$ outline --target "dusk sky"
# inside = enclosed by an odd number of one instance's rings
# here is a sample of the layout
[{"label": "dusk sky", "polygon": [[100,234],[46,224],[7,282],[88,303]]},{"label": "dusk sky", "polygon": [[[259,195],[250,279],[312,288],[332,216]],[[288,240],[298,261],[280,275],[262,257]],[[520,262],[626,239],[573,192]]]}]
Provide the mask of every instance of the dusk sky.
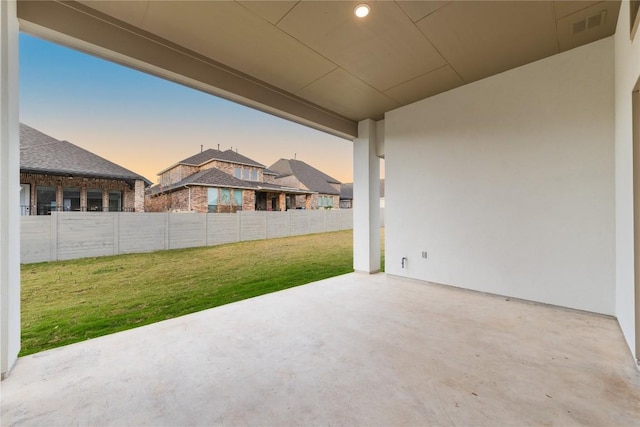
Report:
[{"label": "dusk sky", "polygon": [[204,148],[237,149],[242,154],[268,167],[280,158],[296,158],[304,161],[343,182],[352,182],[352,143],[348,141],[149,75],[21,33],[20,41],[20,121],[50,136],[73,143],[135,172],[156,183],[157,172],[200,151],[201,144]]}]

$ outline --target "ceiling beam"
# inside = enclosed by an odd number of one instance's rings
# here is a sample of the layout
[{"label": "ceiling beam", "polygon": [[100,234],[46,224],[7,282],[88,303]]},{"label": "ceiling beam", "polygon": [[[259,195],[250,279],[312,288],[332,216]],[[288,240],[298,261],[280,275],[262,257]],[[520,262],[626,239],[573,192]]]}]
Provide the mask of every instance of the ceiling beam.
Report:
[{"label": "ceiling beam", "polygon": [[204,56],[118,20],[74,1],[36,1],[22,0],[17,2],[21,30],[39,37],[175,82],[312,128],[350,140],[357,138],[357,122],[323,108],[292,94],[265,83]]}]

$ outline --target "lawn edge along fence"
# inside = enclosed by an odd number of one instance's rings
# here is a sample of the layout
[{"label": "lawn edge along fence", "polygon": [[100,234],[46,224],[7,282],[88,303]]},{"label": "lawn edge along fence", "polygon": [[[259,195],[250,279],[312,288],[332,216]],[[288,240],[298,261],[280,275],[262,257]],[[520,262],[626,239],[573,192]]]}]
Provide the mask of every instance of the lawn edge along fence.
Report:
[{"label": "lawn edge along fence", "polygon": [[352,209],[323,210],[292,210],[281,212],[256,211],[231,213],[130,213],[109,212],[97,213],[67,212],[54,212],[49,216],[26,216],[21,218],[21,263],[29,263],[146,252],[171,249],[218,245],[227,243],[292,236],[351,229],[353,225]]}]

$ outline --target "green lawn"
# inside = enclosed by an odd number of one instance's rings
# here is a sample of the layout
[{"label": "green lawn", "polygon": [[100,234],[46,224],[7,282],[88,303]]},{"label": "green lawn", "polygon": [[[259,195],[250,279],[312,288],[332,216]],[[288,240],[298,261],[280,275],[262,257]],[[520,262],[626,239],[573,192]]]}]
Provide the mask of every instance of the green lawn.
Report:
[{"label": "green lawn", "polygon": [[22,265],[22,355],[29,354],[143,325],[342,274],[352,271],[352,231],[337,232],[231,244],[218,246],[65,261]]}]

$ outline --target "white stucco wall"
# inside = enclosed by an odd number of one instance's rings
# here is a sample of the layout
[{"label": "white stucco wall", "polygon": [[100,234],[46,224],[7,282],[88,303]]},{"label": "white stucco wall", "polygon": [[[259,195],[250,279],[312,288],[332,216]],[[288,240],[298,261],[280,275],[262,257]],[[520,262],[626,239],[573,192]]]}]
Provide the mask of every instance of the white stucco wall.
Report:
[{"label": "white stucco wall", "polygon": [[[385,117],[386,209],[386,271],[391,274],[612,315],[615,311],[614,208],[614,70],[613,41],[612,37],[497,75],[387,113]],[[401,257],[407,257],[406,269],[401,268]],[[422,258],[422,251],[427,251],[427,259]]]},{"label": "white stucco wall", "polygon": [[636,35],[634,43],[630,39],[630,14],[628,2],[622,2],[615,37],[615,195],[616,231],[616,315],[626,339],[633,353],[635,353],[635,333],[634,322],[635,318],[634,297],[634,239],[633,196],[633,154],[632,121],[632,92],[640,76],[640,34]]}]

